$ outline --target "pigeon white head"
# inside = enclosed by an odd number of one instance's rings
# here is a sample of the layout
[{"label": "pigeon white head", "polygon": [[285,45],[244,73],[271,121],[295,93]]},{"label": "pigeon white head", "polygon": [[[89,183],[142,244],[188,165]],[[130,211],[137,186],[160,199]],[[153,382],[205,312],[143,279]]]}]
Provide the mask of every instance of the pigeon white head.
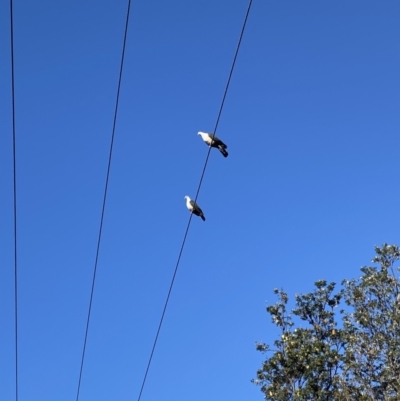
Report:
[{"label": "pigeon white head", "polygon": [[185,199],[190,200],[190,197],[186,195],[184,198]]}]

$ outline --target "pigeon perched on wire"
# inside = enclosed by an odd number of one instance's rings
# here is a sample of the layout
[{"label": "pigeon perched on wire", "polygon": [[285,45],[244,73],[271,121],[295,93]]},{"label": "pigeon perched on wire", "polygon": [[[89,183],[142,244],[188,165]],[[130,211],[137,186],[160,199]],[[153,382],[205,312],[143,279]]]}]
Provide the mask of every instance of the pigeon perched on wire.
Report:
[{"label": "pigeon perched on wire", "polygon": [[198,135],[200,135],[205,143],[209,146],[219,149],[219,150],[225,158],[226,157],[228,156],[227,147],[227,145],[223,142],[218,137],[214,135],[214,138],[212,133],[198,132]]},{"label": "pigeon perched on wire", "polygon": [[206,220],[203,212],[201,209],[194,200],[191,200],[189,196],[185,196],[184,198],[186,199],[186,205],[189,211],[194,214],[200,217],[204,221]]}]

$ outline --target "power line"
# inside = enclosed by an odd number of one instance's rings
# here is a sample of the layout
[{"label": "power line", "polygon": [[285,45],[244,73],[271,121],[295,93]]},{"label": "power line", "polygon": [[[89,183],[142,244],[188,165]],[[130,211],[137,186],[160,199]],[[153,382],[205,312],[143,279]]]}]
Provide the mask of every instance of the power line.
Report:
[{"label": "power line", "polygon": [[[145,385],[155,349],[166,311],[172,290],[179,265],[189,230],[193,215],[191,212],[180,249],[172,278],[158,327],[148,362],[137,401],[140,401],[143,390]],[[252,0],[249,0],[248,8],[247,9],[239,38],[232,64],[218,114],[212,138],[213,139],[216,134],[228,90],[240,47],[247,22],[248,17],[252,4]],[[211,145],[208,150],[206,158],[198,186],[195,198],[196,203],[201,187],[211,151]]]},{"label": "power line", "polygon": [[11,84],[12,106],[12,128],[13,150],[13,205],[14,227],[14,299],[15,341],[15,399],[18,401],[18,275],[17,252],[17,186],[16,163],[16,145],[15,100],[15,86],[14,63],[14,35],[13,12],[13,0],[10,0],[10,34],[11,56]]},{"label": "power line", "polygon": [[129,20],[131,4],[131,0],[128,0],[124,35],[120,67],[114,115],[108,162],[105,185],[102,208],[100,222],[97,245],[94,268],[89,305],[86,326],[81,362],[76,399],[78,401],[79,397],[85,354],[90,320],[91,310],[93,298],[95,283],[98,261],[102,232],[105,209],[108,187],[111,164],[117,117],[118,111],[120,90],[121,86],[123,68]]}]

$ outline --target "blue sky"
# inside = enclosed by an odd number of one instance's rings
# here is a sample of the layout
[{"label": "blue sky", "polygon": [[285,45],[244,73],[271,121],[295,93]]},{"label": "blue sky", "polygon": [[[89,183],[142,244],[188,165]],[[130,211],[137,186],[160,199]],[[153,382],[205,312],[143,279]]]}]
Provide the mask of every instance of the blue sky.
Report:
[{"label": "blue sky", "polygon": [[[213,150],[198,201],[208,221],[193,220],[142,400],[230,399],[234,401],[263,399],[259,389],[250,383],[263,359],[253,346],[256,341],[272,342],[276,333],[265,311],[266,302],[274,302],[273,287],[283,287],[290,294],[309,291],[317,279],[336,281],[359,276],[359,268],[371,260],[374,246],[386,242],[399,244],[399,206],[400,4],[397,0],[281,1],[254,1],[218,131],[231,152],[227,160]],[[132,4],[109,190],[80,400],[133,400],[138,393],[188,218],[184,195],[194,196],[208,149],[196,133],[213,129],[248,1],[150,1]],[[20,400],[61,401],[75,399],[102,201],[127,2],[74,0],[53,2],[38,0],[14,4],[18,193]],[[8,3],[0,3],[0,102],[1,112],[0,127],[0,222],[0,400],[14,399],[12,157]]]}]

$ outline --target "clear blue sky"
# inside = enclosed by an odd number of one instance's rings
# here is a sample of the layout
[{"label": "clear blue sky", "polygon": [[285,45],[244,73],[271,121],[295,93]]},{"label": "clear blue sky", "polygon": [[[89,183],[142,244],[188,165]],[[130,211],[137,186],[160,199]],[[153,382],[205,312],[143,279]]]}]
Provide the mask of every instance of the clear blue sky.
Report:
[{"label": "clear blue sky", "polygon": [[[255,341],[273,342],[275,332],[265,311],[265,301],[274,302],[273,287],[283,287],[290,293],[311,291],[314,281],[323,278],[334,281],[359,276],[359,268],[371,261],[374,246],[386,242],[399,244],[400,8],[399,0],[275,1],[255,0],[217,134],[230,146],[227,160],[213,150],[198,201],[208,221],[194,218],[142,400],[262,400],[260,390],[250,383],[263,358],[254,348]],[[188,218],[184,195],[194,196],[207,151],[196,131],[213,129],[248,0],[151,1],[133,1],[108,197],[80,401],[136,400]],[[15,1],[15,52],[18,185],[20,400],[75,401],[111,131],[126,8],[126,1],[36,1]],[[0,3],[0,109],[0,250],[0,401],[14,399],[12,163],[8,2]]]}]

